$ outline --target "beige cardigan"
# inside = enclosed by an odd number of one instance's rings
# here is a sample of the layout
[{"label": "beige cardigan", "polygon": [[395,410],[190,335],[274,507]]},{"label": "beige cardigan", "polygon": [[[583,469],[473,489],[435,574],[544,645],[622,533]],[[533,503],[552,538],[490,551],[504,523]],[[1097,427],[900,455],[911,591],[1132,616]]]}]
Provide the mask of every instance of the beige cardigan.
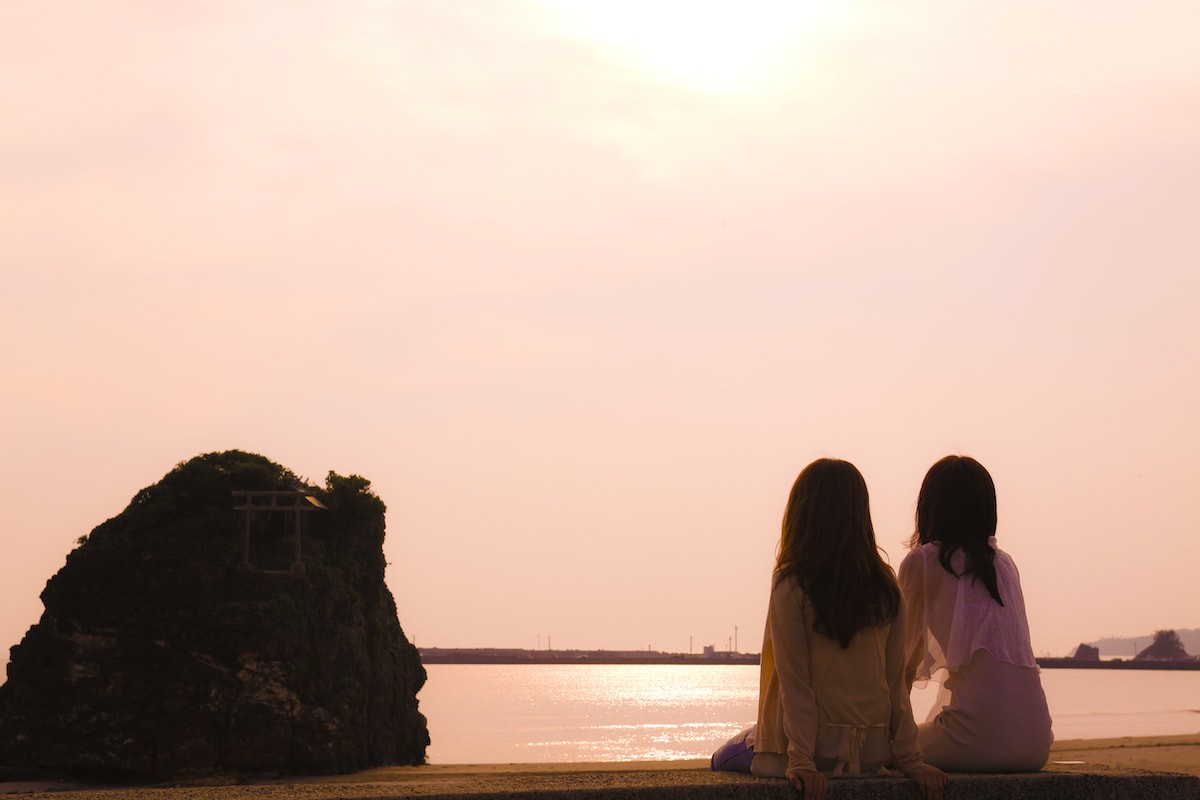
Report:
[{"label": "beige cardigan", "polygon": [[811,602],[794,578],[786,578],[772,589],[761,656],[759,710],[754,739],[755,754],[786,754],[787,768],[828,771],[834,774],[872,774],[887,766],[906,769],[924,762],[917,744],[917,729],[912,716],[904,659],[905,616],[902,602],[897,618],[888,625],[866,628],[856,633],[847,649],[813,629],[815,614]]}]

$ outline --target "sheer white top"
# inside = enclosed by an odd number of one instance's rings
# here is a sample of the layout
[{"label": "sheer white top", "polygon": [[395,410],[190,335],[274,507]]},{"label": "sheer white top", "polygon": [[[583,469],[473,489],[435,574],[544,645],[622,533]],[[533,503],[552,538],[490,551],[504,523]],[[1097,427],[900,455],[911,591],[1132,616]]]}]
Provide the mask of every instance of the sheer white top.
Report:
[{"label": "sheer white top", "polygon": [[[947,572],[939,561],[939,544],[928,543],[910,552],[901,564],[898,578],[907,603],[906,650],[910,677],[918,681],[945,680],[944,671],[954,671],[969,664],[975,651],[985,650],[996,660],[1020,666],[1036,668],[1018,570],[1010,556],[997,548],[994,536],[988,542],[994,548],[997,586],[1004,605],[996,603],[982,582],[971,576],[960,578]],[[950,560],[955,572],[961,574],[966,555],[960,550]]]}]

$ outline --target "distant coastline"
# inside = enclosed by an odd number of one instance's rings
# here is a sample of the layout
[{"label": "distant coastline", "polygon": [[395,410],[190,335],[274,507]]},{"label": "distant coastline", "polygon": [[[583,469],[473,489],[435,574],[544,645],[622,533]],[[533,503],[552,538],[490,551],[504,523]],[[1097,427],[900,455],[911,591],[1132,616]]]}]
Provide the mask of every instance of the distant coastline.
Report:
[{"label": "distant coastline", "polygon": [[700,653],[671,653],[655,651],[563,650],[537,650],[494,648],[418,648],[423,664],[593,664],[598,665],[621,664],[656,665],[758,665],[761,654],[710,650]]},{"label": "distant coastline", "polygon": [[[538,650],[499,648],[419,648],[422,664],[488,664],[503,665],[536,664],[617,665],[759,665],[761,654],[724,651],[716,651],[700,653],[672,653],[656,651],[562,650]],[[1092,661],[1064,658],[1036,658],[1039,667],[1050,669],[1185,670],[1200,670],[1200,661],[1139,661],[1116,659]]]},{"label": "distant coastline", "polygon": [[1156,670],[1200,670],[1200,661],[1192,660],[1128,660],[1122,659],[1090,660],[1068,658],[1036,658],[1038,665],[1043,668],[1092,669]]},{"label": "distant coastline", "polygon": [[[1125,657],[1135,655],[1149,644],[1154,638],[1153,632],[1137,636],[1118,637],[1111,636],[1086,643],[1097,648],[1101,657]],[[1176,628],[1175,630],[1184,648],[1191,653],[1200,653],[1200,628]]]}]

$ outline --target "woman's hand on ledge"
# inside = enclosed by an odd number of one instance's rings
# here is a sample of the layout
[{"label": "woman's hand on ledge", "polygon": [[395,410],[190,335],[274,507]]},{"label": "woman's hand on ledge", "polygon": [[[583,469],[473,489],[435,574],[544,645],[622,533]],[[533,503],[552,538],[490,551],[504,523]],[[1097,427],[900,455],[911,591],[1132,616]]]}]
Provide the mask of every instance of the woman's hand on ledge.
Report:
[{"label": "woman's hand on ledge", "polygon": [[903,770],[906,776],[916,781],[922,796],[926,800],[942,800],[947,779],[945,773],[931,765],[924,764]]},{"label": "woman's hand on ledge", "polygon": [[787,779],[797,789],[802,790],[805,800],[824,800],[827,789],[827,779],[821,772],[789,768],[786,773]]}]

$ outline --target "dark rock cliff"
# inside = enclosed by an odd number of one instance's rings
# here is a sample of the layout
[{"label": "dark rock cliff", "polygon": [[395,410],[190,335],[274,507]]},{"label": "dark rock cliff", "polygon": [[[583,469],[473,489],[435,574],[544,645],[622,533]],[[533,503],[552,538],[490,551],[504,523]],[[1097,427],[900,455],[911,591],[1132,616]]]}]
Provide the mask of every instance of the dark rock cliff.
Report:
[{"label": "dark rock cliff", "polygon": [[[401,631],[394,602],[384,580],[384,505],[361,477],[330,474],[324,488],[305,486],[289,471],[258,455],[231,451],[195,457],[137,495],[120,515],[95,528],[43,590],[44,615],[11,652],[7,683],[0,687],[0,766],[38,769],[94,778],[166,778],[213,773],[336,773],[380,765],[423,763],[429,738],[415,698],[426,678],[417,651]],[[293,568],[295,545],[294,511],[255,512],[250,529],[249,565],[243,563],[243,515],[234,509],[233,490],[294,490],[310,490],[325,509],[303,514],[302,568]]]}]

